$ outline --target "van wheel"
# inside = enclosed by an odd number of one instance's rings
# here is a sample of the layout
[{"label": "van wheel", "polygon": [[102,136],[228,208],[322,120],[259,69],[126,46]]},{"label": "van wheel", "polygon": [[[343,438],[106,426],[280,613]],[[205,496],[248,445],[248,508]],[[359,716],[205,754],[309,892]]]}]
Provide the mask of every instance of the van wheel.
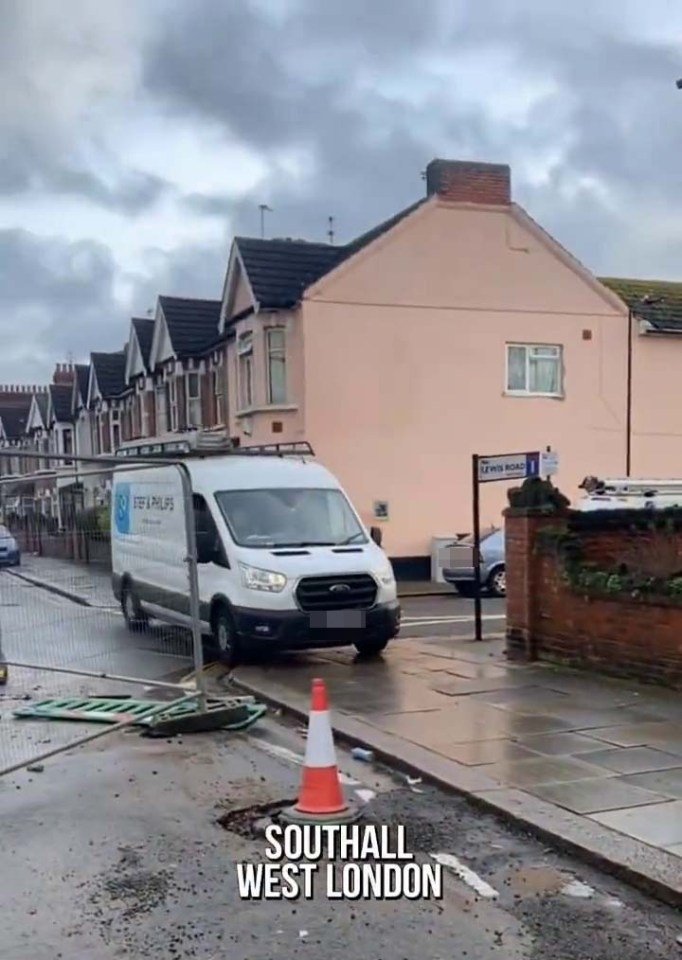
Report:
[{"label": "van wheel", "polygon": [[123,587],[121,597],[121,606],[123,614],[127,627],[133,632],[140,632],[145,630],[148,625],[148,618],[141,607],[139,599],[136,594],[131,583],[126,583]]},{"label": "van wheel", "polygon": [[229,610],[225,605],[220,605],[212,617],[212,635],[214,650],[217,655],[219,662],[231,667],[236,666],[238,661],[238,642],[232,616]]},{"label": "van wheel", "polygon": [[356,640],[354,644],[359,655],[364,658],[368,658],[375,657],[382,653],[391,638],[390,636],[382,636]]}]

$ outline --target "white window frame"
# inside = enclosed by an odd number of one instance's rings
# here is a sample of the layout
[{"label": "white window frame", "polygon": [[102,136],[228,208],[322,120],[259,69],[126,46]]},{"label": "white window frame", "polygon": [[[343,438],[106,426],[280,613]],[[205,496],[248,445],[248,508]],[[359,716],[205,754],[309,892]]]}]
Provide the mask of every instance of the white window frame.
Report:
[{"label": "white window frame", "polygon": [[168,397],[170,413],[170,432],[178,432],[178,410],[177,387],[177,378],[174,376],[167,381],[168,389]]},{"label": "white window frame", "polygon": [[224,400],[222,369],[221,367],[214,367],[211,372],[212,374],[212,390],[214,401],[215,425],[220,426],[225,425]]},{"label": "white window frame", "polygon": [[[64,454],[65,458],[74,455],[74,430],[70,427],[64,427],[62,430],[62,453]],[[72,461],[70,460],[64,459],[63,464],[66,466],[71,465]],[[67,437],[70,442],[71,449],[67,451]]]},{"label": "white window frame", "polygon": [[[557,344],[507,342],[505,352],[505,394],[511,396],[564,398],[564,392],[563,345]],[[549,359],[548,351],[553,351],[553,356],[558,364],[559,375],[558,380],[558,388],[557,392],[532,390],[529,388],[530,378],[530,365],[534,351],[544,351],[544,354],[538,352],[537,356],[545,359]],[[514,389],[509,386],[510,365],[509,361],[510,351],[512,349],[524,349],[526,353],[525,374],[526,385],[524,389]]]},{"label": "white window frame", "polygon": [[137,395],[140,403],[140,425],[141,437],[145,438],[150,436],[149,429],[148,391],[144,391]]},{"label": "white window frame", "polygon": [[[162,382],[155,387],[155,418],[156,416],[155,431],[156,435],[162,435],[168,431],[168,407],[167,384]],[[159,402],[160,398],[162,402]]]},{"label": "white window frame", "polygon": [[237,344],[238,374],[239,402],[240,410],[248,410],[254,406],[254,365],[253,332],[243,333],[238,339]]},{"label": "white window frame", "polygon": [[[188,428],[200,428],[202,425],[201,373],[197,370],[186,372],[185,389],[186,415],[186,423]],[[189,387],[195,377],[196,388],[196,392],[192,393]]]},{"label": "white window frame", "polygon": [[110,428],[111,432],[110,439],[111,452],[115,454],[121,444],[121,416],[119,408],[110,409]]},{"label": "white window frame", "polygon": [[[266,361],[267,391],[268,405],[282,405],[287,403],[287,379],[286,356],[286,329],[280,326],[266,328],[265,333]],[[273,385],[272,368],[273,360],[281,361],[284,375],[284,391],[281,397],[273,397]],[[277,345],[272,345],[276,335],[281,338],[281,343]]]}]

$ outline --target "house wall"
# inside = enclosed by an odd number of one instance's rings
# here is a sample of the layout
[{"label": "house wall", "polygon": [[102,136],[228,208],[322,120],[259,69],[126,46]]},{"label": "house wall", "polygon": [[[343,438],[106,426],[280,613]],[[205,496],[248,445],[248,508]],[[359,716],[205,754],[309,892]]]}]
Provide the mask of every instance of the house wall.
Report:
[{"label": "house wall", "polygon": [[[626,310],[580,275],[571,260],[508,210],[441,203],[430,202],[367,250],[318,283],[303,301],[306,436],[322,460],[339,476],[368,525],[373,522],[374,501],[388,501],[390,518],[384,524],[384,544],[391,557],[424,557],[431,552],[431,536],[471,531],[471,455],[537,450],[550,444],[560,455],[559,483],[570,494],[586,474],[623,472],[625,452]],[[563,345],[564,399],[506,396],[506,342]],[[500,524],[508,483],[485,484],[481,492],[481,522]]]},{"label": "house wall", "polygon": [[[226,373],[230,435],[239,437],[243,446],[253,443],[294,442],[306,439],[302,406],[304,376],[302,322],[301,310],[264,312],[250,316],[234,324],[235,339],[226,344]],[[286,333],[286,380],[287,402],[283,404],[270,404],[268,399],[267,376],[266,331],[271,326],[284,326]],[[243,409],[240,401],[239,370],[237,343],[240,336],[248,332],[253,332],[253,369],[254,403],[249,409]]]},{"label": "house wall", "polygon": [[682,360],[682,344],[678,336],[639,335],[637,322],[633,323],[632,416],[632,476],[682,478],[682,425],[677,404],[670,399],[679,379]]}]

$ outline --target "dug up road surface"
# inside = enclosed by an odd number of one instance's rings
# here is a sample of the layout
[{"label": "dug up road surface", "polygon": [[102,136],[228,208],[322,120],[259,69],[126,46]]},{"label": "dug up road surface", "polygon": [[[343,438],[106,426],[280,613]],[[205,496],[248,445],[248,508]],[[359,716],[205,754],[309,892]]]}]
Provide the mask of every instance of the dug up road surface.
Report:
[{"label": "dug up road surface", "polygon": [[392,771],[359,763],[340,750],[338,754],[346,792],[364,805],[365,822],[406,825],[409,850],[426,862],[437,855],[446,863],[443,901],[337,902],[318,895],[311,901],[252,902],[239,900],[235,863],[264,858],[265,840],[251,825],[262,817],[261,806],[285,803],[296,798],[304,743],[303,732],[271,718],[244,734],[216,734],[151,741],[131,732],[116,734],[46,763],[43,772],[14,774],[0,780],[2,933],[0,939],[1,960],[107,960],[144,957],[150,960],[266,960],[321,956],[343,960],[617,960],[669,960],[682,953],[680,917],[671,910],[472,810],[465,802]]}]

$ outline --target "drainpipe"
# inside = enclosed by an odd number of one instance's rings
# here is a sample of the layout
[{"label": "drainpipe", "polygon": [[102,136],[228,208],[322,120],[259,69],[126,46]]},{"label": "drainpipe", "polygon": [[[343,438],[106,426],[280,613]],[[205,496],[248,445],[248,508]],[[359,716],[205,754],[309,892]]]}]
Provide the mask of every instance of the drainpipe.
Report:
[{"label": "drainpipe", "polygon": [[626,477],[631,477],[632,437],[632,378],[633,356],[633,329],[634,317],[632,309],[628,308],[627,356],[626,389],[626,446],[625,469]]}]

